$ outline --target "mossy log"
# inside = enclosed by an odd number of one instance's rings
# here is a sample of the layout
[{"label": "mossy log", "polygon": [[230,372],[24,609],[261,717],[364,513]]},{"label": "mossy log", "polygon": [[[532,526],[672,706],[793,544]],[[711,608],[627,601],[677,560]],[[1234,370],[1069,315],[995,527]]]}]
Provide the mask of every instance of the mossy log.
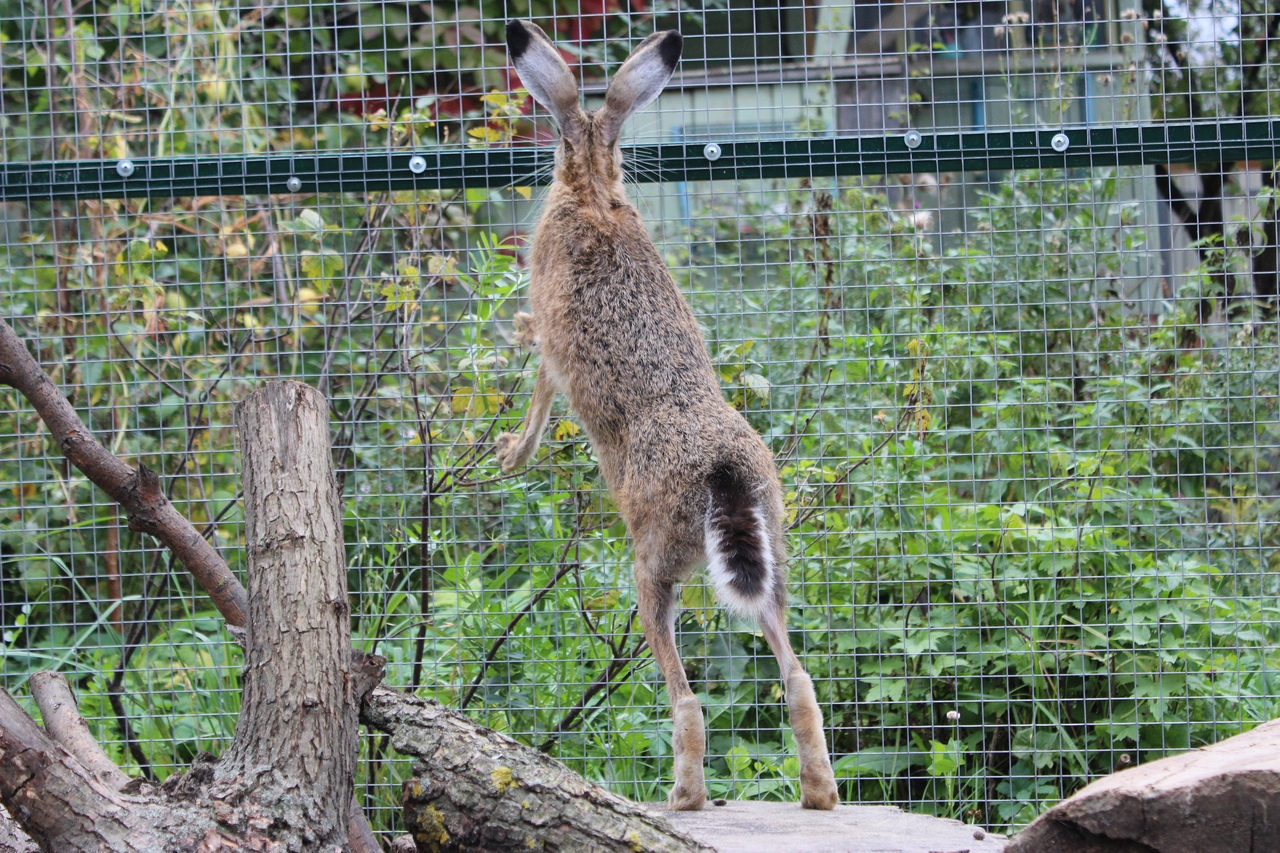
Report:
[{"label": "mossy log", "polygon": [[692,853],[711,849],[676,830],[662,814],[592,784],[560,763],[431,700],[411,698],[387,689],[376,689],[370,697],[361,716],[365,723],[392,735],[392,747],[399,753],[417,757],[412,778],[405,782],[402,795],[404,821],[420,853],[505,853],[509,851],[597,851],[604,853]]}]

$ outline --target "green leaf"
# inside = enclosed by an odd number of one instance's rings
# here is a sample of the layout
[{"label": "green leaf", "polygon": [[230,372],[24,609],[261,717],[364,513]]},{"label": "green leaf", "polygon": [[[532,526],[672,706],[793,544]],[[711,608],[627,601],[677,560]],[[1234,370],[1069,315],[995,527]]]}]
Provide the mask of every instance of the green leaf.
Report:
[{"label": "green leaf", "polygon": [[342,256],[337,251],[325,250],[318,252],[308,250],[300,253],[300,268],[302,281],[308,283],[320,294],[328,293],[332,282],[341,277],[345,271],[345,264]]},{"label": "green leaf", "polygon": [[744,373],[741,378],[743,385],[755,396],[763,402],[768,402],[770,395],[771,386],[767,379],[762,375],[754,373]]}]

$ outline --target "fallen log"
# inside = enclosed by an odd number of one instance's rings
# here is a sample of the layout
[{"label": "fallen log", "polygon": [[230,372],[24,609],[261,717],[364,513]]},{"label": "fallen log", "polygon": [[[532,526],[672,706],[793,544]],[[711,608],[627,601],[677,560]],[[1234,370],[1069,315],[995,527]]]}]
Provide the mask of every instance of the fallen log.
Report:
[{"label": "fallen log", "polygon": [[637,804],[595,785],[548,756],[478,724],[432,700],[412,698],[381,687],[372,693],[361,715],[365,723],[390,734],[392,747],[399,753],[419,758],[402,792],[403,819],[420,853],[511,853],[541,850],[610,853],[693,853],[710,849],[679,831],[652,807]]},{"label": "fallen log", "polygon": [[1273,720],[1242,734],[1204,748],[1154,761],[1100,779],[1046,812],[1015,837],[1005,853],[1280,853],[1280,720]]},{"label": "fallen log", "polygon": [[39,853],[39,848],[13,820],[6,811],[0,808],[0,853]]}]

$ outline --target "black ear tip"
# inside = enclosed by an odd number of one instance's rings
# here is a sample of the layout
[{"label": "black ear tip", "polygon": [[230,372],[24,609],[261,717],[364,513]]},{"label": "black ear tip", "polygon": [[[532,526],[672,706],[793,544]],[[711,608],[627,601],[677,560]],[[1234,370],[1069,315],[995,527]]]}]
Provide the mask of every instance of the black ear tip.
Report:
[{"label": "black ear tip", "polygon": [[512,20],[507,23],[506,30],[507,45],[509,54],[513,61],[519,59],[528,49],[531,39],[529,32],[521,21]]},{"label": "black ear tip", "polygon": [[683,37],[679,32],[673,30],[665,34],[658,46],[663,61],[669,67],[674,68],[678,62],[682,53],[683,43]]}]

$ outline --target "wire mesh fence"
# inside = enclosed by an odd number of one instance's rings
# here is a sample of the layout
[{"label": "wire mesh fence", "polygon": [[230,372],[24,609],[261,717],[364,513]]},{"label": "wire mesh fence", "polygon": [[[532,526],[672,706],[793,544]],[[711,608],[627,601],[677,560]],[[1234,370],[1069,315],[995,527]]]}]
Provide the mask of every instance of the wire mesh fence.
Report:
[{"label": "wire mesh fence", "polygon": [[[538,19],[580,75],[589,108],[634,43],[655,29],[681,28],[686,52],[673,84],[625,133],[632,192],[705,331],[726,394],[774,449],[788,496],[795,643],[816,683],[844,799],[902,804],[996,828],[1016,827],[1095,776],[1234,733],[1277,714],[1280,441],[1274,105],[1280,90],[1280,15],[1260,0],[770,3],[262,3],[0,0],[2,310],[107,447],[160,473],[172,500],[238,569],[242,532],[231,405],[270,377],[314,383],[330,398],[358,641],[390,658],[387,681],[465,710],[633,798],[660,800],[672,776],[663,682],[641,643],[626,535],[573,414],[557,407],[546,447],[526,473],[500,473],[492,440],[520,423],[537,359],[516,348],[510,321],[525,287],[524,252],[556,132],[510,70],[500,35],[508,16]],[[239,652],[187,574],[68,464],[20,395],[5,388],[0,434],[0,597],[5,687],[20,696],[33,670],[66,671],[97,737],[129,771],[162,777],[225,743],[239,706]],[[774,660],[754,628],[729,617],[699,577],[682,589],[681,653],[708,715],[708,781],[712,796],[796,798],[799,785]],[[362,745],[361,796],[378,829],[392,832],[404,767],[373,737]]]}]

